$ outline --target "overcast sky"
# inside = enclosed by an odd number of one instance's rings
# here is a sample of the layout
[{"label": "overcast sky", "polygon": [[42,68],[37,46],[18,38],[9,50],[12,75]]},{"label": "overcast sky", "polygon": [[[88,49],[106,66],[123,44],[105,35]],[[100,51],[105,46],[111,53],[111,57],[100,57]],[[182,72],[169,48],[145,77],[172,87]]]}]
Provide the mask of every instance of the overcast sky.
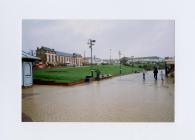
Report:
[{"label": "overcast sky", "polygon": [[158,56],[162,57],[169,56],[174,56],[175,46],[175,28],[174,21],[170,20],[23,20],[22,25],[22,49],[29,49],[36,50],[37,47],[44,46],[55,49],[55,50],[65,52],[72,53],[74,52],[79,53],[83,56],[85,50],[85,56],[90,56],[90,50],[87,43],[89,38],[97,40],[93,49],[93,55],[100,58],[110,58],[110,48],[111,50],[111,58],[118,58],[118,51],[120,50],[123,56],[128,56],[126,57],[135,56]]}]

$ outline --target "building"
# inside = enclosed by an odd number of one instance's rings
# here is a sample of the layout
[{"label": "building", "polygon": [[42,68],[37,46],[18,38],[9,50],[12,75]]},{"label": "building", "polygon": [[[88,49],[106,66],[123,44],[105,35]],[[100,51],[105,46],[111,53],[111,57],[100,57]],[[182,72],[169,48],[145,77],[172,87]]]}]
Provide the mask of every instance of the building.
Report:
[{"label": "building", "polygon": [[22,51],[22,86],[25,87],[32,86],[33,84],[33,67],[32,69],[33,65],[33,62],[41,60],[40,59],[40,58],[30,55],[29,54]]},{"label": "building", "polygon": [[83,64],[83,59],[81,55],[82,54],[73,53],[72,58],[72,64],[70,65],[77,66],[82,66]]},{"label": "building", "polygon": [[118,59],[113,59],[111,60],[112,64],[120,64],[120,60]]},{"label": "building", "polygon": [[175,58],[173,57],[165,57],[165,62],[168,66],[168,64],[173,65],[175,65]]},{"label": "building", "polygon": [[[92,60],[92,64],[101,65],[99,64],[103,63],[103,60],[99,58],[93,57]],[[90,63],[91,65],[91,57],[85,57],[84,59],[84,63],[89,65]]]},{"label": "building", "polygon": [[54,49],[52,49],[45,47],[42,46],[41,48],[37,48],[36,52],[36,56],[40,58],[43,64],[50,65],[55,65],[56,51],[55,53]]},{"label": "building", "polygon": [[120,64],[120,60],[118,59],[103,59],[102,62],[104,64]]},{"label": "building", "polygon": [[56,51],[56,64],[58,65],[62,65],[71,66],[72,62],[72,56],[74,55],[71,54],[62,52]]},{"label": "building", "polygon": [[128,58],[127,64],[128,62],[130,64],[135,62],[136,64],[136,62],[139,63],[153,63],[162,62],[165,60],[163,58],[155,56],[152,56],[148,57],[134,57]]},{"label": "building", "polygon": [[74,53],[73,54],[69,53],[62,52],[58,51],[56,51],[53,49],[47,47],[43,47],[43,45],[41,48],[37,48],[36,53],[37,56],[41,58],[42,63],[47,65],[48,66],[82,66],[83,62],[82,56],[80,54]]},{"label": "building", "polygon": [[175,58],[173,57],[165,57],[165,72],[166,76],[173,76],[174,78],[175,74]]}]

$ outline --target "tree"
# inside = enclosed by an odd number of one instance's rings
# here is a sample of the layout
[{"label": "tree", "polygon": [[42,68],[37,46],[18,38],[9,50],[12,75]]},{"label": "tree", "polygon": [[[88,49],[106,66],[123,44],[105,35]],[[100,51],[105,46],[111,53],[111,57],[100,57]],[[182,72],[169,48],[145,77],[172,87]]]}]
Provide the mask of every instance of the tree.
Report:
[{"label": "tree", "polygon": [[120,59],[120,63],[124,65],[127,64],[128,58],[127,57],[123,57]]}]

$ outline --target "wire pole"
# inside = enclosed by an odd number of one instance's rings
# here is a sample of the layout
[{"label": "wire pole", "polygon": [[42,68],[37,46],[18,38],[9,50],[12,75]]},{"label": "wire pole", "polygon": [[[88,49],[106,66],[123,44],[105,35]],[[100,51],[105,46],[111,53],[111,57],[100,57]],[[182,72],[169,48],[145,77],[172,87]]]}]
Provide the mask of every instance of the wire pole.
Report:
[{"label": "wire pole", "polygon": [[133,63],[134,56],[131,56],[132,60],[132,71],[133,73],[133,69],[134,65],[133,66],[134,61]]},{"label": "wire pole", "polygon": [[96,42],[96,40],[89,39],[88,45],[89,43],[89,47],[91,50],[91,67],[93,62],[92,59],[92,46],[96,44],[92,44]]},{"label": "wire pole", "polygon": [[122,73],[121,64],[120,57],[121,59],[121,51],[119,49],[119,57],[120,69],[120,75]]},{"label": "wire pole", "polygon": [[111,48],[110,50],[110,65],[111,63]]},{"label": "wire pole", "polygon": [[93,62],[92,55],[92,45],[90,46],[91,50],[91,67]]},{"label": "wire pole", "polygon": [[84,59],[83,63],[85,66],[86,61],[85,54],[85,49],[84,52]]}]

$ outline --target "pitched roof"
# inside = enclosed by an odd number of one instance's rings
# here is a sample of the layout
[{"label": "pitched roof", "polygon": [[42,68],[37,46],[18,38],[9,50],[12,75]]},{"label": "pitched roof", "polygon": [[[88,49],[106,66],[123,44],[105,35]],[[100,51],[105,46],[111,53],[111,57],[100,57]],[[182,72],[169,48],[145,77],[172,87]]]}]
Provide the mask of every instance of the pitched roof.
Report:
[{"label": "pitched roof", "polygon": [[47,47],[41,46],[41,48],[43,48],[45,50],[49,51],[53,51],[55,50]]},{"label": "pitched roof", "polygon": [[41,46],[41,48],[47,51],[52,51],[56,52],[57,55],[64,56],[69,56],[67,57],[76,56],[81,56],[81,54],[76,53],[72,53],[74,54],[64,52],[56,51],[53,49],[47,47]]},{"label": "pitched roof", "polygon": [[69,57],[73,56],[73,54],[67,53],[56,51],[55,51],[57,55],[64,56],[68,56]]}]

